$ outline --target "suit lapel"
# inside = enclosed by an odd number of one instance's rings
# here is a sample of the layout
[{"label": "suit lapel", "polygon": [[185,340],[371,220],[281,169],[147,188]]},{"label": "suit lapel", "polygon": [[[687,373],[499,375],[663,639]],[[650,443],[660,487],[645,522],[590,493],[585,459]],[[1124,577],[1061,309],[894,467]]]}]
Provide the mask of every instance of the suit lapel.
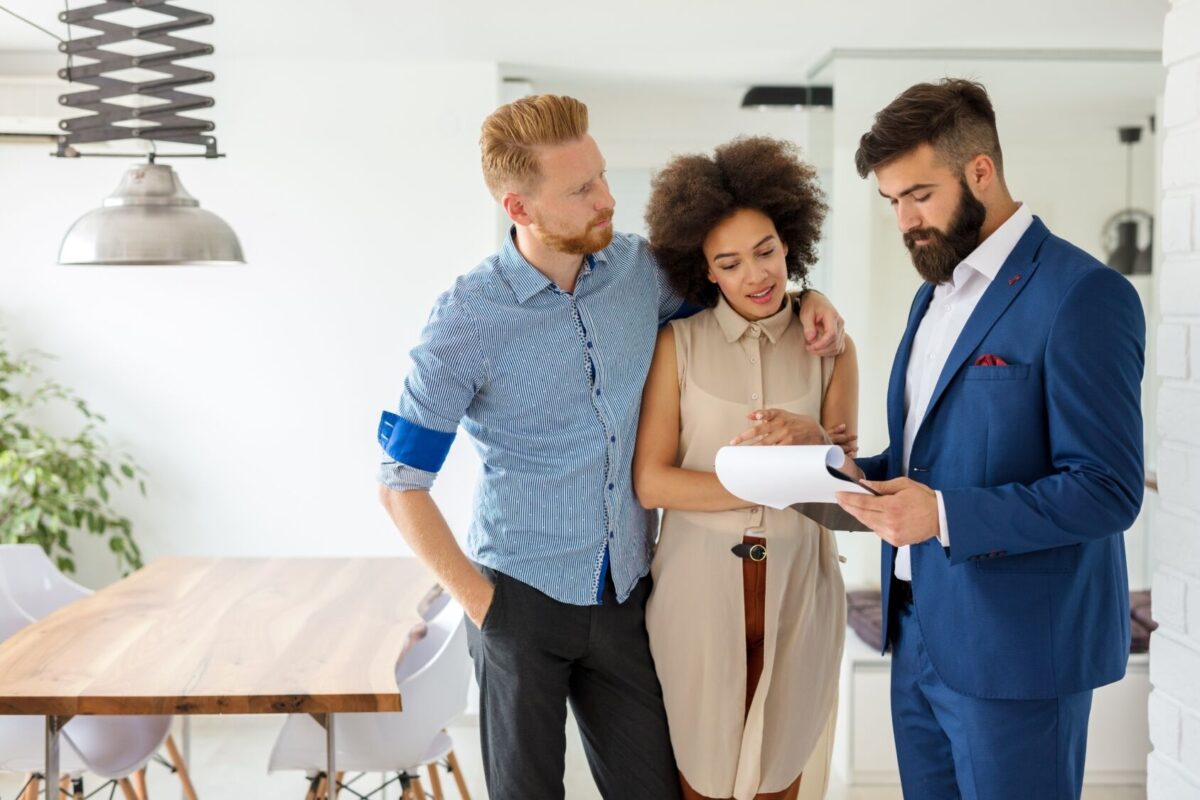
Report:
[{"label": "suit lapel", "polygon": [[[908,365],[916,332],[930,304],[935,288],[934,284],[925,282],[918,290],[914,298],[906,328],[894,359],[888,387],[887,410],[890,447],[889,461],[891,468],[888,478],[899,476],[903,453],[904,427],[906,414],[905,395]],[[881,574],[884,646],[886,652],[888,637],[888,617],[890,584],[894,568],[896,547],[883,543],[881,565]]]},{"label": "suit lapel", "polygon": [[898,474],[904,436],[904,427],[906,415],[905,402],[905,393],[908,365],[916,332],[930,304],[935,287],[932,283],[926,282],[917,290],[905,331],[897,352],[890,377],[887,403],[889,438],[893,445],[892,459],[897,468],[893,471]]},{"label": "suit lapel", "polygon": [[1033,222],[1021,238],[977,304],[952,349],[936,384],[923,419],[929,419],[950,382],[1004,312],[1025,287],[1038,265],[1035,256],[1042,242],[1050,232],[1036,216]]}]

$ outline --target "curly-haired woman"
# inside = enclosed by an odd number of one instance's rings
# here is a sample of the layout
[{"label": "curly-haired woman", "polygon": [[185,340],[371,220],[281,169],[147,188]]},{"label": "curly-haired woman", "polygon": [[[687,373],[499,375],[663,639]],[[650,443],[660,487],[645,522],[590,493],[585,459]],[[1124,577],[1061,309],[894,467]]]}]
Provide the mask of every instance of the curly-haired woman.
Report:
[{"label": "curly-haired woman", "polygon": [[854,452],[857,421],[857,366],[852,342],[834,359],[809,354],[786,287],[789,279],[804,283],[826,208],[813,171],[787,142],[758,137],[738,139],[717,148],[713,156],[679,156],[656,176],[646,216],[652,248],[676,289],[707,310],[662,329],[644,392],[634,469],[635,489],[644,507],[665,509],[652,571],[654,587],[645,616],[664,697],[684,798],[786,799],[823,797],[826,785],[845,621],[844,591],[833,534],[794,511],[755,506],[725,491],[713,472],[716,451],[725,444],[808,444],[834,441]]}]

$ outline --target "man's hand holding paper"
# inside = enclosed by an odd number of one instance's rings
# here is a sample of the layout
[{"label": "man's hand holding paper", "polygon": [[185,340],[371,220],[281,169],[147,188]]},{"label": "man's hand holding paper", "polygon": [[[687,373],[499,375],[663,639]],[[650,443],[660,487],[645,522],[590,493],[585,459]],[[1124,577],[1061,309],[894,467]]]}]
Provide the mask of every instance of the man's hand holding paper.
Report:
[{"label": "man's hand holding paper", "polygon": [[[939,511],[936,492],[924,485],[907,478],[897,478],[892,480],[877,482],[863,480],[863,484],[878,492],[879,496],[842,491],[835,494],[838,505],[887,542],[897,547],[919,543],[939,536]],[[860,475],[857,466],[850,465]]]}]

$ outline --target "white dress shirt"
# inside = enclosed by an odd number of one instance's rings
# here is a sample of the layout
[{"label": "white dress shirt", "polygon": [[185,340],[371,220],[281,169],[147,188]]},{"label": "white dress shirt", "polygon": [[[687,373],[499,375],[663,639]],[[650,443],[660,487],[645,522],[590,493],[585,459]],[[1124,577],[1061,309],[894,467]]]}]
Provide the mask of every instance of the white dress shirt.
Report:
[{"label": "white dress shirt", "polygon": [[[936,285],[929,307],[918,325],[907,367],[905,390],[905,420],[903,446],[903,473],[907,476],[912,447],[932,394],[950,353],[978,302],[1033,220],[1032,212],[1022,203],[1013,215],[1007,220],[956,267],[949,282]],[[894,573],[899,580],[912,581],[910,546],[901,546],[896,555]],[[939,523],[939,538],[943,547],[951,546],[943,497],[939,490],[937,496]]]}]

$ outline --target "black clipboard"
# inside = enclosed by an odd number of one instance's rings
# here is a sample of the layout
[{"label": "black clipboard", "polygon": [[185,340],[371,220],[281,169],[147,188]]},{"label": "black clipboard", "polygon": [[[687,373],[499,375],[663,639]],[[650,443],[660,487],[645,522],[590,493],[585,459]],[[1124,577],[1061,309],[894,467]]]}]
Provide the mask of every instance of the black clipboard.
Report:
[{"label": "black clipboard", "polygon": [[[835,531],[847,531],[864,532],[872,530],[862,522],[835,503],[825,503],[812,502],[791,504],[790,507],[825,528]],[[857,485],[876,496],[882,496],[879,492],[834,467],[826,465],[828,472],[834,477]]]}]

